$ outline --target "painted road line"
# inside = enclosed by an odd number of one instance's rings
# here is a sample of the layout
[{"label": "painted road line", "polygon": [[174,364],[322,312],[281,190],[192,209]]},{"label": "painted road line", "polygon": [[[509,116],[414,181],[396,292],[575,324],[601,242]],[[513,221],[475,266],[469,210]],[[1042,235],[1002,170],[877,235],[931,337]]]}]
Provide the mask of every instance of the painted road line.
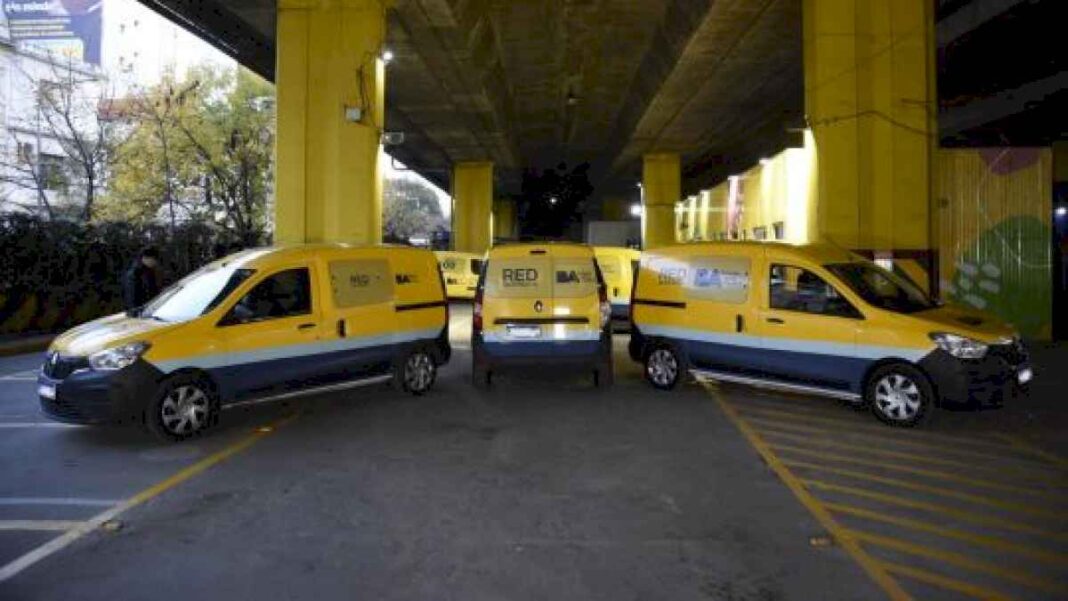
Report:
[{"label": "painted road line", "polygon": [[983,573],[1045,592],[1061,595],[1068,595],[1068,585],[1038,577],[1031,574],[1008,568],[996,564],[974,559],[959,553],[917,544],[891,537],[850,529],[850,535],[861,542],[888,549],[931,559],[973,571]]},{"label": "painted road line", "polygon": [[0,500],[0,506],[28,506],[37,505],[60,506],[86,506],[109,507],[116,505],[123,501],[106,499],[67,497],[2,497]]},{"label": "painted road line", "polygon": [[6,423],[0,422],[0,429],[11,429],[34,428],[80,428],[84,426],[76,424],[69,424],[57,422],[8,422]]},{"label": "painted road line", "polygon": [[974,462],[971,463],[888,449],[883,446],[873,447],[825,439],[814,439],[810,436],[781,432],[766,428],[759,428],[760,434],[766,438],[784,439],[815,446],[862,452],[868,455],[883,456],[919,462],[926,465],[933,465],[972,471],[991,471],[1002,476],[1008,472],[1015,474],[1023,473],[1019,479],[1025,483],[1043,482],[1049,485],[1068,485],[1068,481],[1050,475],[1048,469],[1044,472],[1037,468],[1031,469],[993,465],[978,465]]},{"label": "painted road line", "polygon": [[1063,469],[1068,469],[1068,459],[1042,449],[1018,438],[1003,434],[997,435],[1014,446],[1026,452],[1041,458],[1044,460],[1054,464]]},{"label": "painted road line", "polygon": [[72,530],[84,524],[84,522],[78,521],[54,520],[0,520],[0,531],[67,531]]},{"label": "painted road line", "polygon": [[1032,536],[1047,538],[1068,544],[1068,534],[1049,531],[1045,528],[1008,520],[999,515],[980,514],[959,509],[957,507],[891,495],[865,489],[840,485],[819,480],[801,479],[802,483],[810,489],[817,489],[871,500],[883,503],[945,515],[959,520],[971,522],[996,529],[1009,530]]},{"label": "painted road line", "polygon": [[0,568],[0,583],[13,577],[25,569],[61,550],[98,528],[104,523],[184,482],[253,445],[260,440],[297,417],[293,415],[279,421],[268,427],[257,428],[252,433],[227,447],[185,468],[117,505],[81,523],[81,525],[17,558]]},{"label": "painted road line", "polygon": [[[830,418],[819,416],[799,416],[790,412],[747,405],[739,408],[739,414],[749,420],[752,413],[768,418],[785,417],[795,423],[799,421],[806,422],[817,422],[860,432],[870,432],[876,435],[888,435],[892,426],[869,424],[867,419],[852,421],[844,419]],[[937,435],[939,439],[956,444],[965,444],[982,447],[986,449],[996,449],[1000,451],[1018,450],[1007,442],[999,442],[975,439],[974,437],[961,436],[942,432],[926,431],[921,432],[898,429],[893,431],[897,439],[910,440],[927,435]]]},{"label": "painted road line", "polygon": [[1048,469],[1050,465],[1035,457],[1023,455],[1009,455],[1003,452],[994,454],[986,452],[955,448],[947,448],[945,444],[912,440],[904,440],[892,433],[877,435],[802,425],[796,423],[746,416],[746,421],[759,427],[762,432],[767,428],[774,428],[779,430],[814,435],[820,435],[842,439],[860,438],[862,443],[876,441],[881,445],[888,444],[892,446],[945,455],[957,455],[979,460],[1020,462],[1028,464],[1026,469]]},{"label": "painted road line", "polygon": [[911,599],[910,595],[869,555],[861,548],[856,539],[833,518],[805,488],[795,476],[783,465],[775,454],[724,399],[721,394],[706,383],[705,388],[717,403],[728,418],[741,432],[765,462],[777,475],[801,503],[883,591],[894,601]]},{"label": "painted road line", "polygon": [[965,582],[924,570],[904,565],[887,562],[880,562],[883,568],[890,573],[908,578],[926,584],[950,590],[986,601],[1012,601],[1013,598],[998,591],[993,590],[986,586]]},{"label": "painted road line", "polygon": [[1005,483],[957,475],[953,473],[858,458],[853,456],[819,451],[788,445],[769,443],[775,451],[784,451],[793,455],[799,455],[843,463],[878,468],[882,470],[895,471],[973,486],[1019,494],[1047,497],[1054,496],[1065,499],[1065,492],[1026,488]]},{"label": "painted road line", "polygon": [[975,545],[988,547],[1006,553],[1013,553],[1037,561],[1059,566],[1068,566],[1068,556],[1061,554],[1019,544],[997,537],[985,535],[949,528],[915,519],[890,515],[868,509],[836,503],[822,501],[824,507],[832,512],[889,524],[912,530],[927,532],[944,538],[959,540]]},{"label": "painted road line", "polygon": [[811,470],[867,481],[875,482],[899,488],[926,492],[973,503],[1045,518],[1064,519],[1064,512],[1017,503],[959,491],[926,484],[874,475],[866,472],[802,461],[790,460],[781,460],[787,467]]}]

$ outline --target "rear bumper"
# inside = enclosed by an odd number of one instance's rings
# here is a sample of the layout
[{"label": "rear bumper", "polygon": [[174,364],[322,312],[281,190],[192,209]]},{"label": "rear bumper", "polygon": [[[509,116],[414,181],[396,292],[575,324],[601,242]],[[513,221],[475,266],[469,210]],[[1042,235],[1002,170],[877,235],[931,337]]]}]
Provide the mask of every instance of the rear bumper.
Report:
[{"label": "rear bumper", "polygon": [[998,405],[1028,392],[1028,382],[1020,382],[1020,373],[1032,369],[1029,358],[1024,351],[1010,354],[990,352],[983,359],[974,361],[958,359],[941,350],[936,350],[921,360],[918,365],[929,375],[941,403],[953,405],[973,404],[984,405]]},{"label": "rear bumper", "polygon": [[518,366],[593,367],[611,357],[611,335],[603,331],[598,340],[560,341],[488,342],[477,336],[472,341],[473,359],[476,367],[483,368]]},{"label": "rear bumper", "polygon": [[162,373],[147,362],[140,360],[125,369],[114,371],[83,370],[75,372],[62,379],[52,378],[42,374],[38,378],[38,393],[45,387],[54,387],[54,399],[39,394],[41,409],[46,416],[56,421],[78,424],[103,424],[140,422],[145,407],[155,393]]},{"label": "rear bumper", "polygon": [[611,316],[613,320],[629,320],[630,316],[630,307],[629,303],[611,303]]}]

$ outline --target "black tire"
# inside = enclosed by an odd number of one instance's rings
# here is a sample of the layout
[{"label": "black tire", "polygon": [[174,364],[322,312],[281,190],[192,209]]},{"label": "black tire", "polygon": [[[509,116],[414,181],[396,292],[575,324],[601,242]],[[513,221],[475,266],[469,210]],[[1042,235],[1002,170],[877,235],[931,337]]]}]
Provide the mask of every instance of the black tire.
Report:
[{"label": "black tire", "polygon": [[872,373],[865,386],[864,398],[874,415],[886,424],[902,427],[913,427],[926,421],[930,416],[935,403],[934,390],[926,376],[919,369],[905,363],[894,363],[881,366]]},{"label": "black tire", "polygon": [[647,381],[655,388],[662,390],[670,390],[675,388],[682,376],[684,365],[682,360],[678,353],[672,346],[664,344],[655,346],[646,354],[644,362],[644,374]]},{"label": "black tire", "polygon": [[177,442],[201,435],[206,430],[217,423],[219,412],[219,402],[213,386],[205,377],[194,374],[179,374],[164,381],[145,410],[143,419],[146,429],[161,441]]},{"label": "black tire", "polygon": [[420,396],[427,393],[436,381],[437,365],[432,354],[426,348],[418,347],[409,351],[395,367],[394,379],[399,383],[402,390],[416,396]]}]

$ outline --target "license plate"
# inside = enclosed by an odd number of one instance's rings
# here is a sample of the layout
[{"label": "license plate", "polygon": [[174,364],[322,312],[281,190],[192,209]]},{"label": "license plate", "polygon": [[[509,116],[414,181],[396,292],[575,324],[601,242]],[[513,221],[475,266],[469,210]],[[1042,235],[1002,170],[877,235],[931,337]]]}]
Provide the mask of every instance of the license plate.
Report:
[{"label": "license plate", "polygon": [[508,333],[511,338],[522,339],[536,339],[541,337],[541,328],[537,326],[508,326]]},{"label": "license plate", "polygon": [[1022,368],[1017,375],[1019,384],[1025,384],[1031,381],[1033,377],[1033,372],[1031,368]]},{"label": "license plate", "polygon": [[51,400],[55,399],[56,392],[55,385],[49,384],[42,384],[38,386],[38,394],[42,397]]}]

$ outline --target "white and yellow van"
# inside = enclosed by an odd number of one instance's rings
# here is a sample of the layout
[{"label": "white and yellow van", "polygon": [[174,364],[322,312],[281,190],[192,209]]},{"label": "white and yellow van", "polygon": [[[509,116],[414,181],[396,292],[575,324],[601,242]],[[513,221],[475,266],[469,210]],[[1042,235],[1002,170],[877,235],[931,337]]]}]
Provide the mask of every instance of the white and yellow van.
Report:
[{"label": "white and yellow van", "polygon": [[452,251],[435,251],[445,282],[448,299],[464,299],[469,300],[474,298],[475,292],[483,261],[483,255],[478,254]]},{"label": "white and yellow van", "polygon": [[630,302],[634,276],[637,271],[641,255],[640,251],[634,249],[619,247],[605,247],[599,246],[594,248],[596,259],[605,281],[608,297],[611,307],[611,315],[614,322],[629,324],[630,316]]},{"label": "white and yellow van", "polygon": [[174,284],[139,310],[95,320],[66,332],[53,342],[39,377],[38,392],[44,412],[58,421],[84,423],[140,422],[162,438],[177,440],[195,435],[213,422],[223,407],[396,379],[407,392],[424,394],[434,383],[437,367],[450,358],[447,334],[448,309],[436,260],[430,251],[403,247],[320,245],[247,250],[211,263]]},{"label": "white and yellow van", "polygon": [[647,379],[656,388],[671,389],[686,370],[713,379],[825,395],[869,405],[876,416],[889,424],[912,425],[922,420],[937,403],[996,403],[1021,390],[1032,378],[1028,355],[1012,328],[988,315],[960,307],[942,306],[931,300],[910,281],[846,251],[823,245],[796,246],[774,243],[723,242],[674,246],[644,253],[634,294],[633,327],[629,349],[632,359],[643,362]]},{"label": "white and yellow van", "polygon": [[591,247],[577,244],[550,243],[505,245],[493,248],[488,254],[473,306],[473,380],[476,385],[489,385],[494,371],[511,366],[556,366],[590,370],[596,385],[609,386],[613,378],[611,333],[609,321],[610,311],[603,280]]}]

